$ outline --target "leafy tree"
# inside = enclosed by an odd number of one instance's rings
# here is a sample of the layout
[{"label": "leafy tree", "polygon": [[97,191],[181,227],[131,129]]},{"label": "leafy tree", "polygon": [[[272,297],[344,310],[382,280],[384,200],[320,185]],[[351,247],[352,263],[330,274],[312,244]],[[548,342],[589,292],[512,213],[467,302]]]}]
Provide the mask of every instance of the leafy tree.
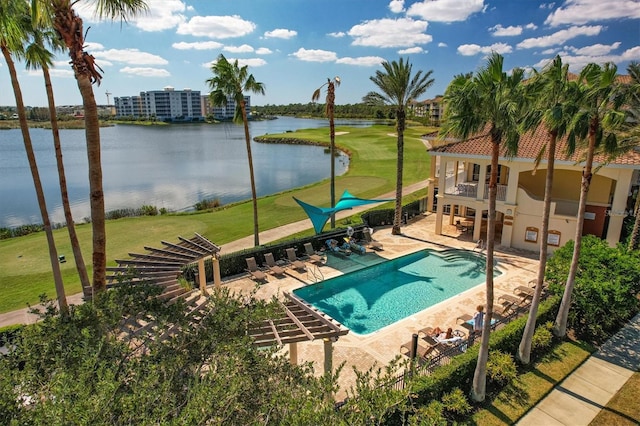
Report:
[{"label": "leafy tree", "polygon": [[[628,116],[627,120],[628,126],[626,130],[626,137],[632,145],[638,146],[640,138],[640,63],[636,62],[632,62],[628,65],[627,70],[633,82],[628,86],[628,107],[627,112]],[[637,194],[633,212],[635,218],[629,242],[629,250],[637,250],[640,246],[640,194]]]},{"label": "leafy tree", "polygon": [[498,161],[502,145],[506,145],[507,156],[515,155],[520,137],[519,123],[521,119],[521,106],[523,94],[523,70],[515,68],[509,76],[503,69],[503,56],[493,52],[486,65],[473,75],[460,75],[455,77],[446,90],[444,98],[446,109],[441,135],[452,134],[463,139],[486,130],[489,134],[492,143],[491,170],[489,184],[487,232],[486,241],[486,314],[476,370],[474,375],[472,396],[475,401],[483,401],[486,394],[487,361],[489,349],[490,325],[493,312],[493,270],[495,237],[496,203],[498,170]]},{"label": "leafy tree", "polygon": [[227,59],[221,53],[216,61],[212,66],[211,70],[214,76],[206,81],[211,89],[210,98],[213,105],[225,105],[228,98],[234,98],[236,107],[233,122],[242,122],[244,126],[245,139],[249,166],[250,180],[252,195],[254,227],[254,245],[259,247],[259,231],[257,197],[251,148],[251,143],[246,110],[246,102],[244,96],[244,92],[251,92],[260,94],[264,94],[264,84],[256,81],[254,76],[248,73],[248,65],[240,67],[237,59],[231,64]]},{"label": "leafy tree", "polygon": [[24,48],[31,25],[28,12],[28,4],[22,1],[2,0],[0,4],[0,49],[7,64],[10,76],[16,103],[17,111],[25,149],[31,172],[48,245],[50,259],[58,303],[62,312],[66,314],[68,308],[61,271],[51,225],[47,209],[46,202],[30,135],[22,94],[15,67],[13,56],[24,57]]},{"label": "leafy tree", "polygon": [[575,115],[569,130],[568,145],[570,153],[574,151],[578,141],[587,143],[585,164],[583,170],[574,242],[574,251],[561,304],[554,325],[554,334],[559,337],[564,337],[566,333],[568,315],[571,304],[572,293],[579,264],[583,227],[587,198],[593,173],[593,159],[597,147],[601,147],[604,151],[615,152],[618,147],[616,132],[625,122],[625,113],[621,110],[624,100],[623,92],[616,80],[617,67],[613,63],[608,63],[603,66],[592,63],[586,66],[581,72],[578,80],[579,100],[579,111]]},{"label": "leafy tree", "polygon": [[539,73],[535,75],[527,84],[527,97],[533,100],[533,105],[527,108],[529,112],[525,117],[524,126],[525,130],[534,131],[541,125],[546,129],[548,139],[541,149],[535,161],[534,172],[537,168],[545,150],[547,165],[545,183],[544,203],[541,228],[539,262],[536,286],[527,321],[518,350],[518,359],[524,364],[528,364],[530,360],[532,341],[536,326],[537,313],[542,291],[547,260],[549,223],[557,139],[565,135],[575,112],[577,103],[575,85],[569,82],[568,65],[563,65],[559,55]]},{"label": "leafy tree", "polygon": [[56,51],[61,49],[60,41],[52,30],[34,27],[30,29],[34,41],[28,45],[25,53],[26,67],[32,69],[41,69],[43,74],[47,96],[54,147],[58,172],[62,204],[77,271],[85,294],[91,294],[91,287],[80,245],[77,236],[70,206],[66,181],[56,110],[52,84],[49,69],[52,64],[52,53],[45,48],[45,39]]},{"label": "leafy tree", "polygon": [[[102,177],[99,116],[92,85],[100,83],[102,76],[99,72],[94,57],[85,51],[85,33],[82,20],[75,12],[74,7],[77,2],[69,0],[31,0],[33,14],[39,24],[53,27],[61,41],[68,50],[74,75],[83,101],[89,176],[91,219],[93,246],[92,260],[93,270],[93,289],[97,292],[106,290],[106,239],[104,197]],[[144,0],[95,0],[95,14],[99,18],[119,19],[124,21],[148,9]]]},{"label": "leafy tree", "polygon": [[[320,96],[321,90],[326,84],[327,88],[326,105],[325,113],[329,120],[330,130],[330,159],[331,163],[330,170],[330,196],[331,208],[335,207],[335,125],[334,121],[335,99],[335,87],[340,85],[340,78],[336,77],[332,80],[328,78],[327,82],[314,91],[312,97],[312,101],[317,101]],[[335,213],[331,213],[331,229],[335,228]]]},{"label": "leafy tree", "polygon": [[403,165],[404,137],[404,131],[406,127],[406,109],[409,102],[416,99],[427,91],[434,81],[431,77],[432,70],[424,73],[421,69],[412,76],[412,65],[401,57],[399,61],[383,62],[384,72],[379,70],[369,79],[380,89],[381,93],[371,93],[366,96],[371,99],[381,99],[395,108],[395,114],[397,138],[397,166],[395,212],[392,230],[392,234],[397,235],[401,234],[402,207]]}]

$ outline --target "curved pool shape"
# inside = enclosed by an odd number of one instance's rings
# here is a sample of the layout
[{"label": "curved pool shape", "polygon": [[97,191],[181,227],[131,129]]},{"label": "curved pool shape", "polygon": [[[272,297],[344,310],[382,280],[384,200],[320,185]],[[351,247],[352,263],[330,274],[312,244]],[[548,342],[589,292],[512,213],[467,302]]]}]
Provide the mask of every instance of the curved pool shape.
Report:
[{"label": "curved pool shape", "polygon": [[[485,256],[465,250],[448,250],[444,251],[424,250],[295,290],[296,295],[343,324],[356,333],[362,335],[369,334],[476,286],[485,281]],[[501,275],[496,268],[494,276]]]}]

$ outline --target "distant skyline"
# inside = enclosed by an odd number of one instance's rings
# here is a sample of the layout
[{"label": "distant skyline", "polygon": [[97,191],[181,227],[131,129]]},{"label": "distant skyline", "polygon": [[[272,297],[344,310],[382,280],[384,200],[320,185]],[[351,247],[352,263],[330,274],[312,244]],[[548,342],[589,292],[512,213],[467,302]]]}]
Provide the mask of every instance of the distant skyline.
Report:
[{"label": "distant skyline", "polygon": [[[180,90],[187,88],[208,94],[206,80],[212,76],[210,66],[220,53],[249,67],[256,80],[265,84],[265,96],[252,94],[252,105],[308,103],[314,90],[337,75],[343,83],[336,90],[336,104],[359,103],[366,94],[378,89],[369,79],[385,60],[409,59],[415,72],[433,70],[434,83],[421,100],[443,94],[454,75],[478,70],[492,50],[505,56],[505,68],[523,67],[540,69],[558,53],[575,73],[589,62],[615,62],[623,75],[630,61],[640,61],[640,0],[569,0],[553,2],[526,0],[427,0],[421,1],[379,0],[147,0],[149,12],[126,23],[104,21],[97,22],[87,1],[81,0],[75,8],[84,21],[86,51],[95,56],[97,64],[104,70],[102,84],[94,87],[97,104],[107,104],[107,91],[112,105],[114,97],[137,95],[140,91],[160,90],[167,86]],[[82,103],[66,54],[59,54],[51,71],[57,105],[76,105]],[[26,71],[23,62],[16,61],[25,106],[47,106],[41,71]],[[16,106],[6,65],[3,59],[0,63],[0,105]]]}]

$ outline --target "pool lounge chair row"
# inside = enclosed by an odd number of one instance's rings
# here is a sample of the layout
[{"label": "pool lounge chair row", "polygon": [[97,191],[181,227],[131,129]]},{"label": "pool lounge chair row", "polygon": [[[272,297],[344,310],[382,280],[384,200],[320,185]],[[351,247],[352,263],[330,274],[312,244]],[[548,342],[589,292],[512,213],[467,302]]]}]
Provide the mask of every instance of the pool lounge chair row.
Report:
[{"label": "pool lounge chair row", "polygon": [[[453,337],[449,339],[441,339],[433,335],[433,328],[427,327],[418,331],[418,339],[415,356],[422,359],[430,355],[444,352],[445,351],[454,347],[465,339],[466,335],[462,330],[453,330]],[[413,343],[413,339],[401,345],[400,350],[402,354],[410,357]]]},{"label": "pool lounge chair row", "polygon": [[[275,276],[284,276],[286,273],[285,266],[290,266],[299,272],[305,272],[307,269],[305,262],[297,256],[294,248],[288,248],[285,250],[287,257],[280,262],[275,261],[273,253],[264,253],[265,264],[265,268],[260,268],[257,263],[255,257],[246,258],[247,268],[246,270],[255,281],[265,282],[269,280],[265,270]],[[304,243],[306,254],[305,258],[315,264],[320,265],[324,264],[324,258],[314,250],[310,243]]]}]

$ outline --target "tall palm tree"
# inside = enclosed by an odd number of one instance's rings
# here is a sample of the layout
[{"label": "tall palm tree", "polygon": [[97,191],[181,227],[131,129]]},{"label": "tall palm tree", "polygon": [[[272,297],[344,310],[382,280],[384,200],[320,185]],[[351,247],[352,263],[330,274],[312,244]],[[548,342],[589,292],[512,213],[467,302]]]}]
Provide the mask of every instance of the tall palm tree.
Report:
[{"label": "tall palm tree", "polygon": [[[39,23],[51,24],[68,50],[77,85],[83,100],[86,140],[88,161],[93,249],[92,257],[93,273],[92,283],[94,292],[106,290],[106,238],[104,200],[102,177],[100,137],[100,129],[97,106],[92,85],[101,81],[102,76],[99,72],[93,56],[85,52],[83,21],[74,11],[75,0],[32,0],[32,10]],[[95,13],[98,18],[118,19],[122,22],[147,10],[147,6],[144,0],[95,0]]]},{"label": "tall palm tree", "polygon": [[45,39],[55,51],[62,49],[54,31],[36,28],[32,28],[31,33],[33,40],[26,49],[25,58],[27,69],[41,69],[44,77],[48,103],[52,133],[60,186],[62,203],[69,236],[76,266],[85,295],[90,295],[91,287],[86,267],[77,235],[70,206],[63,160],[53,91],[49,69],[52,64],[53,53],[45,48]]},{"label": "tall palm tree", "polygon": [[565,135],[573,116],[577,111],[577,103],[575,85],[569,81],[568,65],[563,65],[559,55],[539,73],[535,75],[526,85],[527,98],[533,99],[533,103],[528,109],[523,126],[525,131],[535,131],[541,124],[546,129],[548,139],[540,151],[535,161],[534,172],[537,168],[546,149],[547,164],[543,211],[541,228],[539,262],[536,285],[527,321],[518,350],[518,358],[524,365],[529,363],[533,335],[535,330],[537,313],[541,296],[547,260],[549,224],[557,140]]},{"label": "tall palm tree", "polygon": [[264,94],[265,88],[263,83],[256,81],[253,75],[248,73],[248,65],[240,67],[237,58],[232,64],[221,53],[211,68],[214,77],[206,80],[211,90],[210,99],[213,105],[225,105],[228,98],[233,98],[235,102],[236,108],[234,116],[234,122],[242,122],[244,126],[245,139],[249,166],[251,190],[252,194],[254,229],[254,242],[255,246],[259,246],[259,234],[257,196],[251,148],[251,141],[250,137],[244,92],[251,92],[260,94]]},{"label": "tall palm tree", "polygon": [[392,234],[397,235],[401,234],[403,171],[404,131],[406,127],[406,109],[409,102],[416,99],[427,91],[430,86],[434,83],[434,79],[430,78],[433,71],[430,70],[424,73],[421,69],[412,76],[412,65],[401,57],[399,61],[383,62],[384,71],[377,70],[375,74],[369,78],[380,90],[380,92],[371,92],[367,96],[374,99],[380,99],[396,108],[395,112],[397,139],[397,167],[395,208]]},{"label": "tall palm tree", "polygon": [[570,153],[574,152],[577,141],[587,141],[585,165],[582,174],[581,189],[577,217],[572,259],[560,307],[553,328],[554,334],[559,337],[564,337],[566,333],[568,315],[571,303],[572,293],[579,264],[582,238],[582,234],[587,198],[593,173],[593,159],[597,147],[601,147],[606,151],[612,152],[616,150],[618,141],[615,131],[623,126],[625,119],[625,113],[621,110],[624,100],[623,92],[616,80],[617,67],[613,63],[608,63],[603,66],[592,63],[584,67],[580,74],[578,81],[579,97],[579,110],[572,121],[568,139],[568,146]]},{"label": "tall palm tree", "polygon": [[[626,138],[634,145],[638,145],[640,138],[640,63],[636,62],[632,62],[628,65],[627,69],[632,81],[628,88],[628,97],[627,101],[628,107],[627,111],[628,113],[626,134]],[[636,196],[636,201],[633,212],[635,218],[634,223],[629,241],[629,251],[636,250],[640,247],[640,192]]]},{"label": "tall palm tree", "polygon": [[519,131],[523,86],[524,71],[516,67],[509,76],[503,69],[503,57],[495,52],[488,59],[487,64],[473,75],[460,75],[455,77],[446,90],[444,98],[446,105],[444,122],[440,132],[442,136],[451,135],[463,138],[485,131],[489,133],[492,149],[490,178],[489,183],[487,232],[486,241],[486,312],[478,360],[473,381],[472,398],[477,401],[483,401],[486,394],[486,371],[494,296],[493,281],[497,183],[498,177],[498,162],[502,145],[506,146],[507,156],[513,156],[517,151],[520,135]]},{"label": "tall palm tree", "polygon": [[[312,101],[314,102],[318,100],[320,96],[321,90],[326,84],[327,88],[326,105],[325,113],[329,120],[330,130],[330,155],[331,159],[330,174],[330,196],[331,208],[335,208],[335,126],[334,119],[335,97],[335,87],[340,85],[340,77],[336,77],[332,80],[327,77],[327,82],[314,91],[312,95]],[[335,228],[335,213],[331,213],[331,229]]]},{"label": "tall palm tree", "polygon": [[48,213],[43,189],[30,136],[22,94],[18,79],[13,56],[24,57],[24,46],[31,23],[29,17],[27,3],[20,0],[0,0],[0,49],[7,64],[14,93],[17,111],[25,149],[35,187],[36,194],[46,236],[49,252],[58,304],[61,314],[67,314],[68,308],[57,251]]}]

